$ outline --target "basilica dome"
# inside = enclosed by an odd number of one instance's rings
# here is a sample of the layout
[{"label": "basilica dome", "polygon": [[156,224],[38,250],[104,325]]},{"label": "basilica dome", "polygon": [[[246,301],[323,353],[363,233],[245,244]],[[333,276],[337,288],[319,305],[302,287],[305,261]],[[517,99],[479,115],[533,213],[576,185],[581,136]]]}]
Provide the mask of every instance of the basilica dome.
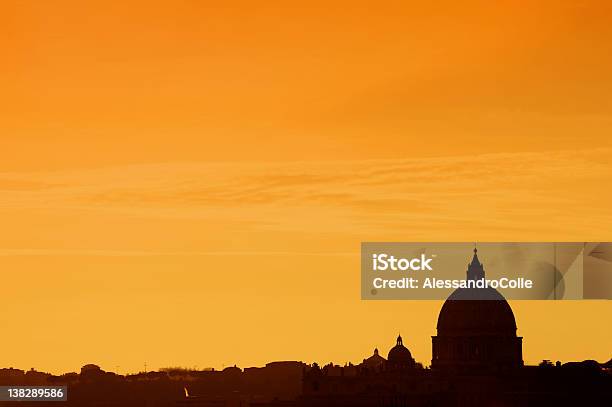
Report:
[{"label": "basilica dome", "polygon": [[445,301],[438,318],[437,329],[439,335],[459,335],[482,334],[507,335],[515,335],[517,328],[513,312],[510,306],[501,294],[493,288],[477,289],[469,289],[459,288]]},{"label": "basilica dome", "polygon": [[[447,298],[439,314],[437,325],[437,336],[432,336],[432,368],[445,368],[457,370],[479,369],[484,370],[496,370],[522,366],[522,338],[516,336],[517,326],[512,309],[503,296],[494,288],[458,288]],[[477,255],[478,250],[474,249],[474,256],[467,270],[467,279],[478,280],[485,278],[484,268]]]}]

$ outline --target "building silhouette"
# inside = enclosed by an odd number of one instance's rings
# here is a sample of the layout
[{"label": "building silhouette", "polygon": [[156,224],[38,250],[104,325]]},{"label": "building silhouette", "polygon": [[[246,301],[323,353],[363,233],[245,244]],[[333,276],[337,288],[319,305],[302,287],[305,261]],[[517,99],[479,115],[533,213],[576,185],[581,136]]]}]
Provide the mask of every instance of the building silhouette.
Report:
[{"label": "building silhouette", "polygon": [[[446,300],[439,314],[437,325],[437,335],[432,337],[432,369],[473,370],[493,372],[515,368],[523,365],[522,354],[522,338],[516,335],[517,327],[512,309],[503,296],[493,288],[458,288]],[[478,280],[486,278],[484,268],[477,255],[477,250],[475,247],[473,258],[467,269],[467,280]]]},{"label": "building silhouette", "polygon": [[387,361],[384,357],[380,356],[378,348],[375,348],[372,356],[365,359],[363,359],[362,366],[367,369],[374,371],[379,371],[385,367]]},{"label": "building silhouette", "polygon": [[397,339],[396,344],[393,348],[389,351],[387,361],[387,367],[389,370],[398,371],[414,368],[415,366],[415,361],[412,356],[410,351],[403,344],[403,340],[400,334]]},{"label": "building silhouette", "polygon": [[[219,371],[213,369],[201,371],[174,369],[123,376],[108,372],[93,364],[84,365],[80,373],[69,373],[59,376],[15,369],[0,369],[0,385],[68,385],[68,406],[149,407],[189,406],[198,407],[430,407],[587,406],[604,405],[612,399],[612,359],[602,365],[595,361],[570,362],[566,363],[544,361],[537,366],[525,366],[522,357],[522,338],[517,336],[517,325],[511,307],[500,293],[490,288],[456,289],[444,303],[438,315],[437,334],[432,337],[432,358],[430,368],[415,361],[403,337],[399,335],[384,359],[377,348],[358,365],[339,366],[331,364],[321,367],[315,363],[311,365],[293,361],[267,363],[266,367],[241,369],[235,366]],[[475,251],[467,269],[467,279],[478,280],[485,277],[485,270]],[[59,406],[57,402],[22,402],[22,406]]]},{"label": "building silhouette", "polygon": [[[437,335],[432,336],[432,357],[430,369],[414,362],[400,335],[386,360],[379,355],[378,349],[361,364],[348,370],[339,366],[340,373],[331,366],[320,367],[314,364],[305,374],[303,392],[299,405],[311,407],[362,407],[499,406],[585,406],[598,405],[604,400],[612,400],[612,376],[609,362],[601,365],[594,361],[562,363],[543,363],[538,366],[525,366],[522,357],[522,338],[517,336],[517,326],[512,309],[503,296],[494,288],[459,288],[448,297],[440,311],[437,324]],[[467,279],[478,280],[485,278],[485,271],[475,248],[473,257],[467,268]]]}]

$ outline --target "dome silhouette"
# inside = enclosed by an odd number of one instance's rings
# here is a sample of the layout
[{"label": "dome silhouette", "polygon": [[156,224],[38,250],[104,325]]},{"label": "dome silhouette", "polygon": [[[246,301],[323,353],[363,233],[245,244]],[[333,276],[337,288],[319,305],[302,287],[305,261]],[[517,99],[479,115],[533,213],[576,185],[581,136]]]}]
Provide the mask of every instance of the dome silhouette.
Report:
[{"label": "dome silhouette", "polygon": [[385,365],[387,361],[386,360],[386,359],[381,356],[380,355],[378,350],[377,347],[374,351],[373,355],[368,358],[364,359],[362,365],[368,368],[373,369],[379,369]]},{"label": "dome silhouette", "polygon": [[465,289],[459,288],[448,297],[439,314],[437,325],[438,334],[458,335],[475,334],[490,334],[515,335],[517,328],[513,312],[510,306],[502,295],[496,290],[492,288],[476,289]]},{"label": "dome silhouette", "polygon": [[400,334],[397,339],[396,345],[389,351],[387,359],[388,364],[391,369],[405,368],[409,368],[415,366],[415,362],[408,348],[403,345],[403,340]]},{"label": "dome silhouette", "polygon": [[[498,370],[522,366],[522,338],[516,336],[517,326],[512,309],[503,296],[497,290],[490,288],[458,288],[447,298],[440,311],[437,324],[437,336],[432,336],[432,368],[441,368],[459,370],[477,369],[484,370]],[[477,249],[474,249],[474,256],[467,270],[467,279],[478,280],[485,278],[484,268],[477,255]]]},{"label": "dome silhouette", "polygon": [[389,351],[387,360],[394,362],[409,361],[413,358],[409,350],[403,344],[402,336],[398,336],[397,340],[397,344]]}]

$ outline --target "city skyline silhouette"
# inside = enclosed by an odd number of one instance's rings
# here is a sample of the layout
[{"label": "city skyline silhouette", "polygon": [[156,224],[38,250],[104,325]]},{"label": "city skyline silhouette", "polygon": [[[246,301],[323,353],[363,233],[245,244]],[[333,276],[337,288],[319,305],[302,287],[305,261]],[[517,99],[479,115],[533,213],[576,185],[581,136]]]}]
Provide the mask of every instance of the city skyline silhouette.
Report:
[{"label": "city skyline silhouette", "polygon": [[[0,90],[0,261],[1,385],[53,385],[68,389],[70,407],[382,407],[591,405],[608,396],[611,350],[612,280],[609,276],[612,190],[607,187],[612,169],[612,4],[605,0],[516,2],[312,1],[303,2],[91,0],[3,1],[0,16]],[[532,279],[539,289],[515,296],[507,289],[477,291],[496,300],[486,305],[466,291],[400,291],[361,283],[380,278],[389,285],[414,276],[370,276],[363,270],[364,243],[483,242],[439,259],[439,269],[460,278],[483,275]],[[541,259],[513,245],[497,258],[484,245],[507,242],[554,243]],[[564,257],[556,250],[563,241],[583,247]],[[420,268],[436,263],[421,257]],[[418,292],[420,300],[402,300]]]},{"label": "city skyline silhouette", "polygon": [[[145,363],[144,372],[125,376],[105,371],[95,364],[85,364],[79,372],[53,376],[32,370],[25,372],[14,369],[0,369],[0,385],[62,385],[71,396],[67,403],[81,406],[90,403],[118,406],[140,403],[168,406],[184,403],[203,406],[223,405],[300,406],[433,406],[449,404],[485,406],[495,402],[514,406],[554,401],[555,405],[571,405],[576,402],[594,402],[612,394],[612,358],[602,364],[592,360],[565,362],[544,360],[536,366],[526,365],[523,360],[523,338],[517,336],[517,324],[511,307],[501,294],[493,288],[458,288],[450,295],[440,310],[437,321],[437,335],[433,336],[431,364],[425,365],[415,360],[400,333],[384,358],[376,347],[371,355],[358,364],[349,363],[344,365],[309,363],[294,361],[271,362],[260,368],[240,368],[234,365],[220,371],[172,368],[149,372]],[[485,279],[485,267],[478,257],[478,249],[474,248],[472,258],[467,267],[466,279]],[[560,383],[571,380],[576,387],[568,389]]]}]

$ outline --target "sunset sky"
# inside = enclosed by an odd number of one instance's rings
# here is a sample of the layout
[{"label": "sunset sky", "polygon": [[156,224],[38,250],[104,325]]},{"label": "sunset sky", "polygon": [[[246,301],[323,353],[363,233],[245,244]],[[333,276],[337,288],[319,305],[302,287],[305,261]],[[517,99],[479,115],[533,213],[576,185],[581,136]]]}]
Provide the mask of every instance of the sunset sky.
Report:
[{"label": "sunset sky", "polygon": [[[55,372],[75,371],[88,362],[122,373],[173,366],[199,367],[253,366],[276,360],[359,362],[377,347],[386,354],[399,331],[416,359],[428,365],[440,302],[364,302],[360,300],[359,244],[363,241],[611,241],[612,222],[612,4],[607,1],[556,1],[536,2],[502,1],[434,2],[272,2],[4,1],[0,7],[0,226],[0,248],[2,348],[0,366]],[[516,302],[512,302],[526,361],[611,359],[610,301],[560,302]]]}]

